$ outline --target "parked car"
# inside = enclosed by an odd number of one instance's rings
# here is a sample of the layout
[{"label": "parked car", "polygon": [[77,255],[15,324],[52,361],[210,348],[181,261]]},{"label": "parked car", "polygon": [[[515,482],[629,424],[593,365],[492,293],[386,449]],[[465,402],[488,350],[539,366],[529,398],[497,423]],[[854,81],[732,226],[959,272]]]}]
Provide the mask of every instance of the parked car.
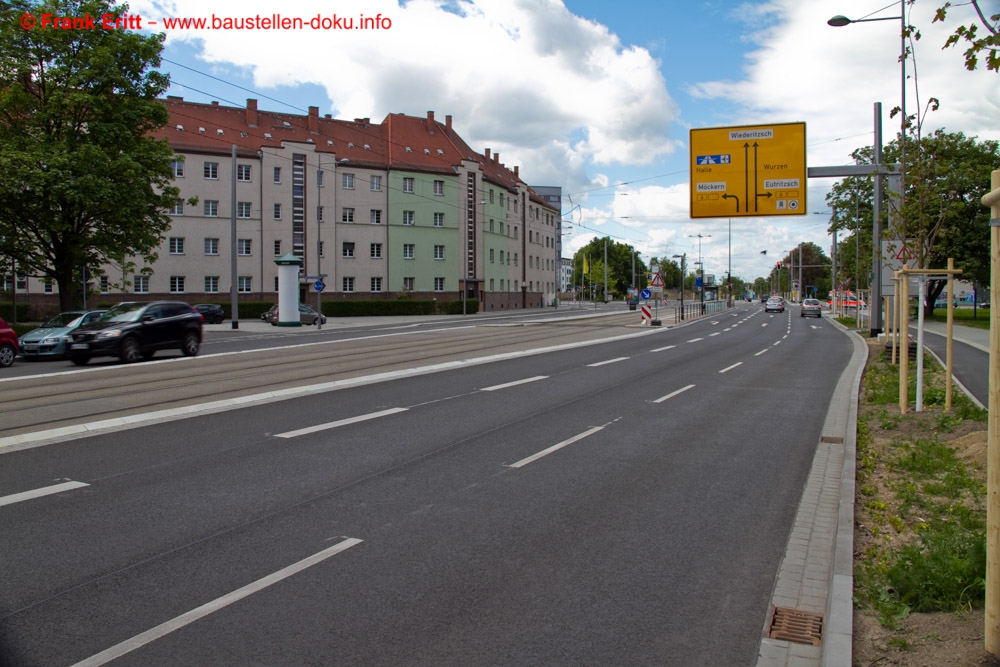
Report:
[{"label": "parked car", "polygon": [[802,300],[800,313],[800,317],[813,316],[821,319],[822,307],[820,301],[814,298],[806,298]]},{"label": "parked car", "polygon": [[53,359],[60,359],[65,357],[71,340],[71,333],[79,326],[96,320],[104,313],[104,309],[87,311],[67,311],[54,316],[45,322],[42,326],[23,335],[20,340],[20,353],[26,360]]},{"label": "parked car", "polygon": [[780,297],[771,297],[765,304],[765,312],[784,312],[784,300]]},{"label": "parked car", "polygon": [[[298,306],[300,322],[301,324],[314,325],[319,321],[325,324],[327,321],[326,315],[321,315],[309,305],[300,303]],[[275,303],[267,312],[262,315],[262,319],[268,322],[273,326],[278,326],[278,307]]]},{"label": "parked car", "polygon": [[221,324],[225,318],[225,312],[221,305],[217,304],[195,304],[193,307],[202,314],[205,323],[212,324]]},{"label": "parked car", "polygon": [[0,318],[0,367],[8,367],[12,365],[14,360],[17,355],[19,347],[18,338],[16,332],[8,325],[6,321]]},{"label": "parked car", "polygon": [[175,301],[155,301],[151,302],[122,302],[110,308],[95,321],[81,325],[73,332],[68,354],[74,364],[85,365],[92,357],[107,356],[118,356],[125,364],[151,358],[159,349],[179,349],[186,356],[194,356],[198,354],[202,340],[202,315],[189,304]]}]

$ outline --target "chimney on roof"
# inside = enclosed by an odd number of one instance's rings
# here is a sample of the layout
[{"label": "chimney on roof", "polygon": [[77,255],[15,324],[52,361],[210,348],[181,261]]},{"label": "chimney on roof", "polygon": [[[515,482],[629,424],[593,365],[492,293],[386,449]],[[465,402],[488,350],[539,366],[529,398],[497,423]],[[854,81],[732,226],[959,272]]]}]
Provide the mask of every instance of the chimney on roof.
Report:
[{"label": "chimney on roof", "polygon": [[169,100],[182,102],[183,101],[183,97],[182,96],[178,96],[168,95],[167,98]]},{"label": "chimney on roof", "polygon": [[246,101],[246,121],[248,126],[256,127],[258,123],[258,117],[257,100],[248,98]]},{"label": "chimney on roof", "polygon": [[427,113],[426,127],[429,133],[434,134],[435,128],[434,111],[430,110]]},{"label": "chimney on roof", "polygon": [[491,159],[491,149],[489,148],[485,148],[484,155],[487,162]]},{"label": "chimney on roof", "polygon": [[332,119],[332,114],[325,114],[324,117],[326,119]]},{"label": "chimney on roof", "polygon": [[219,102],[213,100],[211,103],[212,106],[217,107],[219,106]]},{"label": "chimney on roof", "polygon": [[307,126],[309,131],[313,133],[318,133],[319,129],[319,109],[315,106],[309,106],[308,111]]},{"label": "chimney on roof", "polygon": [[446,123],[445,122],[447,130],[451,130],[452,128],[452,116],[450,115],[446,115],[445,119]]},{"label": "chimney on roof", "polygon": [[515,177],[519,177],[519,169],[518,165],[515,165],[513,171]]},{"label": "chimney on roof", "polygon": [[499,153],[494,153],[493,157],[493,161],[495,164],[499,164]]}]

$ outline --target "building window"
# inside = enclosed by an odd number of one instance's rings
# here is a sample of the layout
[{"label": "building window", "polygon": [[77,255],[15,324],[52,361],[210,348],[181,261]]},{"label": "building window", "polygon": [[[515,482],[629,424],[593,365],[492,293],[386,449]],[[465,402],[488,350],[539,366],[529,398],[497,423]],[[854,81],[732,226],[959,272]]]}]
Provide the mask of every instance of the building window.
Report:
[{"label": "building window", "polygon": [[403,177],[403,193],[414,193],[414,179],[411,177]]},{"label": "building window", "polygon": [[444,260],[444,255],[445,245],[434,245],[434,260]]},{"label": "building window", "polygon": [[43,283],[43,292],[47,294],[52,294],[54,291],[54,282],[50,279],[45,279]]},{"label": "building window", "polygon": [[502,266],[505,262],[505,254],[503,250],[499,250],[499,262]]},{"label": "building window", "polygon": [[434,277],[434,292],[444,292],[445,277]]},{"label": "building window", "polygon": [[242,182],[251,182],[251,165],[243,164],[237,164],[237,181]]},{"label": "building window", "polygon": [[434,195],[440,196],[444,195],[444,180],[435,180],[433,184],[433,191]]},{"label": "building window", "polygon": [[318,254],[321,258],[325,256],[325,242],[323,241],[319,241],[318,244]]},{"label": "building window", "polygon": [[415,215],[415,211],[411,211],[403,210],[403,220],[402,225],[414,225]]},{"label": "building window", "polygon": [[169,212],[169,214],[174,215],[184,215],[184,204],[182,199],[176,199],[172,207]]},{"label": "building window", "polygon": [[145,275],[135,275],[133,280],[134,292],[138,294],[144,294],[149,292],[149,277]]},{"label": "building window", "polygon": [[169,254],[178,255],[184,254],[184,237],[170,237],[168,241]]},{"label": "building window", "polygon": [[205,276],[204,281],[204,291],[207,293],[219,293],[219,284],[220,280],[218,276]]},{"label": "building window", "polygon": [[273,182],[277,184],[281,183],[281,167],[273,167]]},{"label": "building window", "polygon": [[370,282],[371,292],[382,292],[382,277],[371,277]]},{"label": "building window", "polygon": [[105,294],[109,292],[109,278],[105,275],[101,275],[99,279],[99,289],[100,293]]},{"label": "building window", "polygon": [[219,164],[216,162],[204,162],[204,179],[218,179],[218,170]]},{"label": "building window", "polygon": [[249,219],[251,216],[251,202],[238,202],[237,207],[237,217],[243,219]]},{"label": "building window", "polygon": [[490,204],[494,204],[494,191],[491,187],[489,194],[489,200]]},{"label": "building window", "polygon": [[237,243],[238,255],[241,256],[250,256],[252,248],[252,239],[238,239]]},{"label": "building window", "polygon": [[489,281],[489,291],[492,292],[496,289],[495,288],[494,280],[492,277]]},{"label": "building window", "polygon": [[342,291],[346,293],[354,292],[355,281],[354,277],[342,277]]},{"label": "building window", "polygon": [[209,217],[218,217],[218,206],[219,202],[216,200],[205,200],[203,206],[203,210],[204,216]]},{"label": "building window", "polygon": [[354,189],[354,173],[342,173],[342,189]]},{"label": "building window", "polygon": [[316,174],[316,183],[317,187],[323,187],[324,181],[324,173],[321,168]]},{"label": "building window", "polygon": [[279,289],[279,280],[277,276],[275,276],[273,282],[273,291],[277,292]]},{"label": "building window", "polygon": [[323,211],[324,207],[322,206],[317,206],[316,213],[316,219],[318,223],[322,223],[324,221],[323,218]]},{"label": "building window", "polygon": [[354,208],[349,208],[345,207],[342,211],[342,223],[354,223]]},{"label": "building window", "polygon": [[274,243],[274,256],[280,256],[281,254],[281,240],[275,240]]},{"label": "building window", "polygon": [[403,290],[409,292],[414,291],[414,277],[403,277]]},{"label": "building window", "polygon": [[174,178],[184,178],[184,160],[175,160],[170,162],[170,166],[172,174]]},{"label": "building window", "polygon": [[[518,266],[518,255],[517,253],[513,253],[514,259],[514,267]],[[510,265],[511,253],[508,253],[507,262],[508,265]]]},{"label": "building window", "polygon": [[494,263],[494,249],[491,248],[489,251],[489,261],[490,263]]},{"label": "building window", "polygon": [[252,292],[252,276],[238,276],[237,280],[238,290],[239,293],[248,293]]},{"label": "building window", "polygon": [[219,238],[214,238],[206,237],[204,240],[204,254],[208,256],[214,256],[219,254]]},{"label": "building window", "polygon": [[442,212],[434,212],[434,227],[444,227],[444,218],[445,214]]},{"label": "building window", "polygon": [[274,206],[274,211],[273,216],[275,220],[281,220],[281,203],[276,203],[272,206]]},{"label": "building window", "polygon": [[370,220],[371,224],[381,224],[381,209],[370,209]]},{"label": "building window", "polygon": [[403,244],[403,259],[414,259],[414,244]]},{"label": "building window", "polygon": [[370,258],[382,258],[382,243],[371,243],[370,246]]},{"label": "building window", "polygon": [[377,175],[371,175],[370,180],[370,191],[381,191],[381,176]]},{"label": "building window", "polygon": [[342,256],[346,258],[353,258],[355,255],[355,244],[352,242],[344,242],[342,248]]},{"label": "building window", "polygon": [[184,293],[185,289],[185,276],[171,276],[169,280],[169,289],[170,293]]}]

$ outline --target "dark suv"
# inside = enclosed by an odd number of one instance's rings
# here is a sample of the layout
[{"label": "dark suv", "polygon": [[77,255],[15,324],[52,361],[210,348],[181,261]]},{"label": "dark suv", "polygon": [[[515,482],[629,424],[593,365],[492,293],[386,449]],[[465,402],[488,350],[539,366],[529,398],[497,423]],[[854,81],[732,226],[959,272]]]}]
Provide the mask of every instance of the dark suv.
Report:
[{"label": "dark suv", "polygon": [[180,349],[185,356],[196,356],[201,348],[203,316],[188,303],[171,301],[150,302],[123,302],[112,307],[96,321],[82,325],[73,332],[67,355],[75,365],[85,365],[92,357],[105,356],[116,356],[126,363],[151,358],[158,349]]}]

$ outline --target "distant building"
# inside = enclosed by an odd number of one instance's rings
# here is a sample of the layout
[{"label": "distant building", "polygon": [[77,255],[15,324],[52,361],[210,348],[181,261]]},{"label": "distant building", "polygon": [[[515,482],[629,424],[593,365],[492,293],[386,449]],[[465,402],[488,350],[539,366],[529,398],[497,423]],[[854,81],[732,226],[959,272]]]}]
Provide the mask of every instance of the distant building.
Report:
[{"label": "distant building", "polygon": [[[187,102],[177,96],[165,99],[170,123],[156,133],[176,151],[173,172],[181,197],[169,212],[173,221],[154,263],[133,257],[137,267],[133,274],[117,275],[115,267],[92,268],[91,292],[131,298],[179,298],[191,302],[228,300],[231,287],[248,299],[273,300],[278,292],[276,258],[289,253],[303,259],[299,299],[315,298],[312,276],[326,274],[323,299],[393,299],[405,294],[417,298],[458,299],[464,290],[486,310],[539,307],[550,303],[560,288],[560,189],[534,189],[520,180],[518,167],[508,168],[488,148],[481,154],[469,147],[453,128],[451,115],[442,124],[430,110],[424,118],[391,113],[378,125],[365,118],[346,121],[320,115],[316,106],[305,116],[262,111],[251,98],[245,108]],[[231,222],[234,145],[236,198],[236,286],[231,285]],[[33,295],[54,294],[55,286],[33,278],[25,288]]]}]

